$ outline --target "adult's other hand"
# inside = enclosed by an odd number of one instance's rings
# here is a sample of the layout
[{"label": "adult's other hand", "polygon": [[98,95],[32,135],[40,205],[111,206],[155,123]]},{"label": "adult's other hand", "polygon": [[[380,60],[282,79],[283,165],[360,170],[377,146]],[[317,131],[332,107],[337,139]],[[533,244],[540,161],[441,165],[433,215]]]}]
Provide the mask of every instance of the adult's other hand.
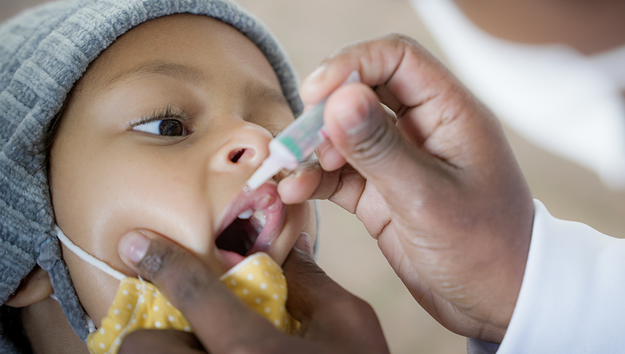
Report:
[{"label": "adult's other hand", "polygon": [[[139,275],[153,282],[164,294],[173,305],[178,308],[193,327],[194,335],[177,331],[144,330],[131,333],[123,340],[119,353],[201,353],[207,351],[213,354],[230,353],[388,353],[388,348],[376,315],[368,304],[346,291],[333,281],[318,267],[309,254],[296,248],[291,251],[283,266],[288,285],[287,310],[303,325],[295,335],[287,335],[280,332],[268,321],[251,310],[220,282],[219,277],[210,272],[204,264],[183,248],[159,235],[148,231],[130,233],[120,243],[120,255],[126,264],[136,271]],[[296,246],[306,249],[309,245],[300,237]]]}]

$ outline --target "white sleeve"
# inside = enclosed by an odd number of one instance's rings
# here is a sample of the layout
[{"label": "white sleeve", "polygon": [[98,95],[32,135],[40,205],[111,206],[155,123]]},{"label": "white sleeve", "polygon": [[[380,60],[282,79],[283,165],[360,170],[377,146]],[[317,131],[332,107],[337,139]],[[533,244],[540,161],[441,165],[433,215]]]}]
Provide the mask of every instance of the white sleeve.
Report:
[{"label": "white sleeve", "polygon": [[607,236],[581,223],[559,220],[550,215],[542,203],[535,200],[535,215],[529,256],[519,297],[508,329],[497,353],[501,354],[522,353],[625,353],[625,240]]}]

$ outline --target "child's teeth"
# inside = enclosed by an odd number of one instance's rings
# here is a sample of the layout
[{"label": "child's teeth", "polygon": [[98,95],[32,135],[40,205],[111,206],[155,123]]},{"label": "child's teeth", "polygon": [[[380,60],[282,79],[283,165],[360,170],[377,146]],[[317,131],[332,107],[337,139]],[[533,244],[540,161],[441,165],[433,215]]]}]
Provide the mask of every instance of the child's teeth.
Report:
[{"label": "child's teeth", "polygon": [[250,208],[250,209],[247,210],[238,215],[238,218],[243,219],[248,219],[254,214],[254,210]]},{"label": "child's teeth", "polygon": [[255,217],[260,223],[263,227],[266,223],[267,219],[265,213],[259,210],[254,212],[253,214]]}]

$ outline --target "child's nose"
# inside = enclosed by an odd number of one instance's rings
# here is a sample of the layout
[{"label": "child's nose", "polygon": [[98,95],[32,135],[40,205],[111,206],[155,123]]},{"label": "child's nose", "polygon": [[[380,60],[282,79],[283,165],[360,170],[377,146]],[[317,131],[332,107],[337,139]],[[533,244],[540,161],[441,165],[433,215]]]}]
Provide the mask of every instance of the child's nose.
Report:
[{"label": "child's nose", "polygon": [[232,131],[226,138],[225,142],[211,159],[211,169],[215,172],[241,172],[245,171],[249,174],[258,168],[269,154],[268,145],[272,138],[271,134],[263,128],[254,124],[248,123],[244,126]]}]

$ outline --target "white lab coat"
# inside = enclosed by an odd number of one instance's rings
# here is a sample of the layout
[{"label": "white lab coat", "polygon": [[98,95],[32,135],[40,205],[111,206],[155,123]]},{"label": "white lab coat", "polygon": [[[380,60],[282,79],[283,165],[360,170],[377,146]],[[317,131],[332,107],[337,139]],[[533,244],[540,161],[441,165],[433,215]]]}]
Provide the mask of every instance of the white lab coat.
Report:
[{"label": "white lab coat", "polygon": [[500,346],[469,340],[468,354],[496,353],[501,354],[524,353],[538,354],[543,353],[625,353],[625,240],[607,236],[581,223],[556,219],[550,214],[542,203],[535,200],[535,215],[529,256],[520,293],[509,327]]}]

